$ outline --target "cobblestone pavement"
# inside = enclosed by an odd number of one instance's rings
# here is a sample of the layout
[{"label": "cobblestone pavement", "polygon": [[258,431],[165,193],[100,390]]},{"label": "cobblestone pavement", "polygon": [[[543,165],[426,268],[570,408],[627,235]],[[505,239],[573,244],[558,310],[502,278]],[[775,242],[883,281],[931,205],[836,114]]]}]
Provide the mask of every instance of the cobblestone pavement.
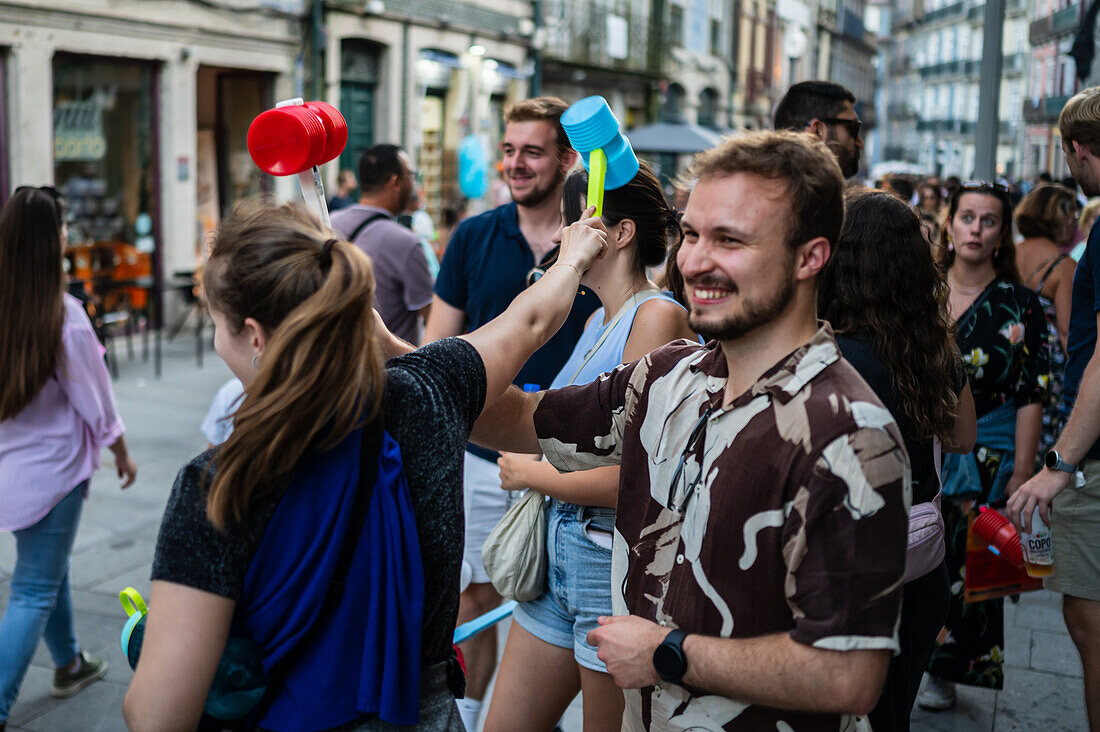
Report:
[{"label": "cobblestone pavement", "polygon": [[[126,360],[124,348],[120,348],[121,373],[115,387],[132,455],[140,468],[136,485],[120,493],[107,453],[104,468],[95,476],[76,539],[71,574],[78,637],[85,649],[110,661],[106,678],[67,701],[49,698],[53,669],[44,647],[39,647],[9,721],[8,732],[113,732],[125,730],[120,705],[131,675],[119,647],[119,636],[125,617],[118,601],[118,591],[131,585],[147,596],[152,555],[161,514],[177,470],[206,445],[198,426],[216,390],[231,374],[216,356],[208,352],[203,367],[196,365],[193,340],[186,338],[165,346],[164,375],[155,380],[151,363]],[[943,713],[914,712],[914,731],[1085,730],[1081,666],[1060,614],[1060,596],[1042,592],[1024,596],[1017,607],[1006,603],[1006,689],[1001,692],[961,688],[956,709]],[[14,559],[14,537],[0,533],[0,606],[6,605]],[[561,722],[565,732],[581,730],[580,699],[576,700]],[[507,622],[499,630],[503,642]]]}]

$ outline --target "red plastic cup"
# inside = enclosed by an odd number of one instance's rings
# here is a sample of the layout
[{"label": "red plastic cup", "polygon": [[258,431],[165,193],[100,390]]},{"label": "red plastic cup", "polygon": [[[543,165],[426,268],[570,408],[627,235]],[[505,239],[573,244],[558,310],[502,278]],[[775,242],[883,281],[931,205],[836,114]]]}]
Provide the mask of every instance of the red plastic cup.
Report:
[{"label": "red plastic cup", "polygon": [[989,545],[992,550],[1005,560],[1017,567],[1022,568],[1024,564],[1024,558],[1019,536],[1011,522],[1001,514],[983,505],[979,510],[979,515],[973,523],[973,528],[976,534]]},{"label": "red plastic cup", "polygon": [[272,175],[280,176],[297,174],[336,158],[347,144],[347,123],[335,107],[323,102],[309,102],[302,105],[291,105],[262,112],[254,121],[248,130],[247,143],[250,154],[258,167]]}]

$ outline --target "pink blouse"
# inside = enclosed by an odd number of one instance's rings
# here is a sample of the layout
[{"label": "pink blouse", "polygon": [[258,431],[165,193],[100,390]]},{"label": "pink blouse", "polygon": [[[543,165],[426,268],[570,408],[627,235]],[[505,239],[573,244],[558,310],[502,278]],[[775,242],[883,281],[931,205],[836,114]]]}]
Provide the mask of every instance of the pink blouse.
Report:
[{"label": "pink blouse", "polygon": [[36,524],[75,487],[89,478],[99,466],[101,449],[114,443],[126,431],[118,413],[108,373],[103,360],[103,350],[79,301],[66,293],[61,356],[57,370],[28,405],[13,418],[0,422],[0,530],[13,531]]}]

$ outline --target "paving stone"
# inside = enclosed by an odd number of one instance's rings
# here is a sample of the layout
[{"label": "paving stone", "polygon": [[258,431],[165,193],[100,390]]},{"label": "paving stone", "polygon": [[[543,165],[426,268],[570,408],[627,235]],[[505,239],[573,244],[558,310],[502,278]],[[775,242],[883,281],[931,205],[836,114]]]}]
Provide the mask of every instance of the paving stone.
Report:
[{"label": "paving stone", "polygon": [[1005,664],[1022,668],[1029,668],[1031,660],[1032,638],[1032,630],[1025,628],[1014,628],[1006,624],[1005,633]]},{"label": "paving stone", "polygon": [[120,592],[127,587],[134,587],[147,601],[150,595],[151,587],[150,575],[151,571],[151,560],[123,574],[111,578],[101,583],[88,588],[91,593],[111,598],[121,613],[121,606],[118,599]]},{"label": "paving stone", "polygon": [[1088,729],[1084,711],[1083,684],[1081,678],[1012,668],[1006,668],[1006,689],[997,698],[996,732],[1011,730],[1069,730],[1080,732]]},{"label": "paving stone", "polygon": [[10,573],[14,566],[16,554],[16,547],[14,534],[7,532],[0,532],[0,570],[3,570],[6,577],[10,577]]},{"label": "paving stone", "polygon": [[1070,637],[1065,632],[1055,633],[1037,630],[1032,632],[1030,668],[1037,671],[1044,671],[1067,676],[1083,677],[1083,671],[1079,654]]},{"label": "paving stone", "polygon": [[36,717],[22,727],[31,732],[60,732],[64,731],[97,732],[128,732],[122,716],[121,707],[127,686],[104,680],[89,687],[70,699],[62,700],[47,712]]},{"label": "paving stone", "polygon": [[151,563],[155,547],[154,542],[134,537],[116,537],[113,541],[98,544],[93,550],[83,552],[73,556],[70,572],[70,582],[74,587],[85,589],[126,573],[139,566]]},{"label": "paving stone", "polygon": [[[8,729],[24,728],[35,719],[57,707],[59,702],[48,695],[52,687],[53,671],[32,665],[28,670],[15,703],[10,711]],[[94,685],[84,691],[85,694],[93,693]],[[81,727],[73,727],[66,729],[74,732]]]},{"label": "paving stone", "polygon": [[1023,594],[1020,602],[1015,611],[1014,626],[1018,628],[1026,628],[1045,631],[1065,633],[1066,629],[1061,610],[1061,595],[1044,591]]}]

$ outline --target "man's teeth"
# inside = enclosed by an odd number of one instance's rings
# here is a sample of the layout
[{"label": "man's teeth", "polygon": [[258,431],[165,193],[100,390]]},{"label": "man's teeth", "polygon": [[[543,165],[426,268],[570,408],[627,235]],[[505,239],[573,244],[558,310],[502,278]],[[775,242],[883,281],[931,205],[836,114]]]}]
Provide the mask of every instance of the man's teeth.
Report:
[{"label": "man's teeth", "polygon": [[723,289],[697,288],[693,289],[697,299],[710,300],[720,299],[729,294],[729,290]]}]

